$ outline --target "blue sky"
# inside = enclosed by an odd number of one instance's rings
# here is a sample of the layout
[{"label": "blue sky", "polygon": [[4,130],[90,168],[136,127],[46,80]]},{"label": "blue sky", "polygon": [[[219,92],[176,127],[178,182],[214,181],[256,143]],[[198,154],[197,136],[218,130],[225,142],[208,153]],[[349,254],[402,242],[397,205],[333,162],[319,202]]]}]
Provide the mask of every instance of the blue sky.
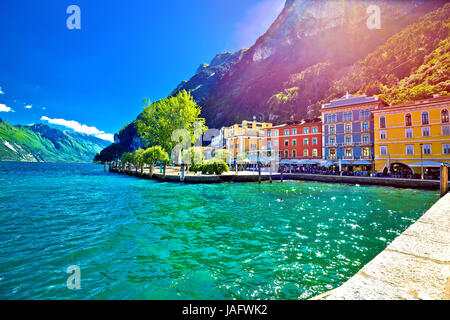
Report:
[{"label": "blue sky", "polygon": [[[13,124],[26,124],[42,122],[63,125],[79,131],[109,137],[135,118],[142,109],[142,101],[145,96],[153,101],[166,97],[179,82],[192,76],[200,63],[209,62],[218,52],[235,51],[252,45],[267,29],[281,10],[285,0],[176,0],[172,1],[138,0],[130,1],[112,0],[0,0],[0,28],[2,34],[0,42],[0,118]],[[66,27],[67,7],[74,4],[81,8],[81,30],[70,30]]]}]

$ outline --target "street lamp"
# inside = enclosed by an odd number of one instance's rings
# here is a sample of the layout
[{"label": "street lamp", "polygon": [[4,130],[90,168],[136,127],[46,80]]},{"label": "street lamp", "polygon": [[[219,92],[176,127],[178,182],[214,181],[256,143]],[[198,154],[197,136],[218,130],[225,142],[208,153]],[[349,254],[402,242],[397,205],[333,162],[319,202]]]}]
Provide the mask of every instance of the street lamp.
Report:
[{"label": "street lamp", "polygon": [[418,144],[420,145],[421,159],[421,179],[424,180],[424,175],[423,160],[423,143]]}]

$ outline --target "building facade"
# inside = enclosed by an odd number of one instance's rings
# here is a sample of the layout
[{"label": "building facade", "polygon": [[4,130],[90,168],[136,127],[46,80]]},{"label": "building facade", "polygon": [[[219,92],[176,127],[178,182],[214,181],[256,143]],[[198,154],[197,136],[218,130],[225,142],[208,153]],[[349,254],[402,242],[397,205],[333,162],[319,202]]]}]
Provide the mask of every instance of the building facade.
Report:
[{"label": "building facade", "polygon": [[322,123],[320,118],[316,118],[312,120],[294,121],[289,121],[284,124],[265,129],[265,142],[264,147],[268,150],[272,150],[279,153],[279,159],[322,159]]},{"label": "building facade", "polygon": [[262,149],[264,136],[265,134],[264,129],[272,126],[272,124],[253,121],[244,121],[240,124],[236,124],[232,126],[220,129],[223,133],[225,142],[225,147],[231,154],[232,158],[236,159],[248,157],[249,153],[257,152],[258,150]]},{"label": "building facade", "polygon": [[444,162],[450,163],[450,124],[449,120],[450,104],[450,96],[446,96],[422,100],[409,103],[391,106],[374,111],[375,121],[375,167],[377,171],[392,172],[399,171],[404,173],[421,174],[422,166],[416,165],[423,161],[427,170],[427,163],[430,168],[437,170],[437,163]]},{"label": "building facade", "polygon": [[329,160],[336,160],[340,159],[347,160],[362,160],[373,161],[375,155],[374,150],[374,124],[373,111],[383,109],[387,104],[376,97],[356,96],[348,94],[339,99],[323,105],[321,110],[323,126],[322,142],[324,159]]}]

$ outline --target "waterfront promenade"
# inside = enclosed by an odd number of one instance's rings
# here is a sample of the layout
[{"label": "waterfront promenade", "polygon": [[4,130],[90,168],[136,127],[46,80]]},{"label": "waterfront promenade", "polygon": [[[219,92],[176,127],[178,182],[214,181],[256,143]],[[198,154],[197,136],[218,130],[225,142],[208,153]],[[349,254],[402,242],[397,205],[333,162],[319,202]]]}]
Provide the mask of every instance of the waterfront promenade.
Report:
[{"label": "waterfront promenade", "polygon": [[418,189],[429,190],[440,190],[440,181],[434,180],[405,179],[397,178],[364,177],[352,176],[342,176],[314,174],[288,173],[281,174],[275,173],[262,172],[260,179],[257,171],[232,171],[219,175],[200,175],[186,171],[184,180],[182,182],[180,178],[181,173],[179,168],[167,167],[165,177],[157,167],[154,171],[153,177],[150,177],[149,169],[145,169],[142,174],[139,169],[136,173],[135,168],[130,171],[126,171],[110,168],[110,172],[126,174],[142,178],[151,179],[168,182],[199,183],[213,183],[236,182],[281,181],[281,179],[286,180],[311,181],[330,183],[339,183],[382,186],[389,187]]}]

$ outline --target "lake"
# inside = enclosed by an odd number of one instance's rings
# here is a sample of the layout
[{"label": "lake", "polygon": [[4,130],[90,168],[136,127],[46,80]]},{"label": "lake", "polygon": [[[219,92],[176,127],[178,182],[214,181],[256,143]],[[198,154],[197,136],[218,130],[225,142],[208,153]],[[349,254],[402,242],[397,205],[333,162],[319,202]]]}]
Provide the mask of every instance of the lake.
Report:
[{"label": "lake", "polygon": [[[381,251],[439,199],[438,192],[404,189],[292,181],[268,183],[230,183],[207,185],[190,185],[163,183],[103,172],[103,166],[84,164],[16,163],[0,162],[0,299],[307,299],[341,285]],[[74,264],[80,268],[81,289],[69,290],[66,283],[69,276],[65,271]]]}]

